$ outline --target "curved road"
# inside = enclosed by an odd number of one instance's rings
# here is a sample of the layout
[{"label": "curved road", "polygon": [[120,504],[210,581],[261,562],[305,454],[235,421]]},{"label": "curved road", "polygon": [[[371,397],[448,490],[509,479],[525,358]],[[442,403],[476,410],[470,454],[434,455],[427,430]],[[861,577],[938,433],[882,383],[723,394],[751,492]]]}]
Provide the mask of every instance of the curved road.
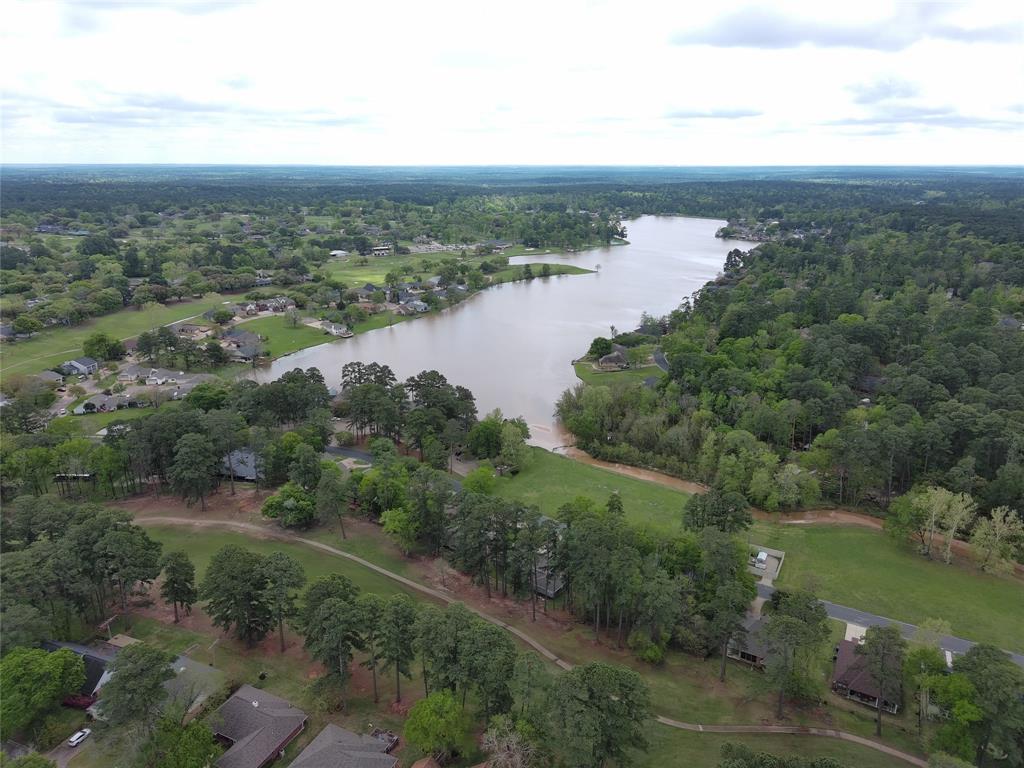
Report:
[{"label": "curved road", "polygon": [[[144,524],[223,528],[261,535],[284,541],[296,542],[338,557],[345,558],[416,591],[446,603],[458,602],[455,597],[402,576],[355,555],[317,541],[272,530],[251,523],[158,516],[136,517],[136,522]],[[835,738],[871,748],[921,768],[927,768],[927,763],[920,758],[866,738],[840,730],[794,726],[736,725],[706,725],[682,722],[659,715],[654,717],[658,723],[682,730],[711,733],[749,733],[811,735]],[[467,605],[470,610],[481,618],[511,633],[545,658],[567,671],[574,666],[560,657],[527,633],[496,618]]]}]

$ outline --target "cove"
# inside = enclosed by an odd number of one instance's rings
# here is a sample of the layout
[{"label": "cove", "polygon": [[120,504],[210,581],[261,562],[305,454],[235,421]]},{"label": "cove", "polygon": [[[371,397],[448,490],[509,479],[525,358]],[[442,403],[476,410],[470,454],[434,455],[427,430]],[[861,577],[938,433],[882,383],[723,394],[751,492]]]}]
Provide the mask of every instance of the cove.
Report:
[{"label": "cove", "polygon": [[480,415],[498,407],[507,416],[523,416],[531,426],[532,444],[551,449],[566,442],[552,414],[559,395],[578,381],[570,362],[584,354],[595,336],[608,335],[613,324],[619,332],[635,329],[644,310],[656,316],[664,315],[721,271],[727,253],[734,248],[749,250],[755,243],[714,238],[724,221],[698,218],[646,216],[627,222],[628,244],[570,253],[517,257],[511,263],[568,263],[595,270],[593,274],[540,278],[488,288],[457,306],[401,324],[302,350],[278,359],[253,374],[258,381],[271,381],[290,369],[318,367],[331,387],[338,385],[343,364],[354,361],[387,363],[401,380],[428,368],[438,370],[452,383],[466,386],[475,394]]}]

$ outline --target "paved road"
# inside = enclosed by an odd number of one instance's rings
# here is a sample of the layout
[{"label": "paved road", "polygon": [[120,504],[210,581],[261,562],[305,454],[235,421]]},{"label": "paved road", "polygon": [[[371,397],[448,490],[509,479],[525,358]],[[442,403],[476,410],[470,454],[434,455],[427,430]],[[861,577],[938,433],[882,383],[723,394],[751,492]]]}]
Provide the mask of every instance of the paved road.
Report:
[{"label": "paved road", "polygon": [[[827,601],[822,601],[830,618],[865,627],[876,625],[883,626],[893,625],[899,628],[903,636],[909,639],[913,637],[917,631],[916,626]],[[958,655],[966,653],[976,643],[954,636],[943,636],[939,638],[939,647]],[[773,587],[758,583],[757,588],[759,597],[769,599],[775,590]],[[1024,668],[1024,655],[1017,653],[1007,652],[1016,663]]]},{"label": "paved road", "polygon": [[[250,523],[173,517],[156,516],[135,518],[138,524],[161,524],[232,529],[299,543],[336,556],[348,559],[416,591],[446,603],[456,602],[458,598],[447,592],[437,590],[402,576],[357,556],[323,543]],[[927,768],[927,763],[922,759],[875,741],[839,730],[796,726],[740,725],[709,725],[683,722],[659,715],[654,718],[659,724],[688,731],[718,733],[779,733],[828,737],[856,743],[894,757],[921,768]],[[468,609],[483,619],[509,632],[562,669],[570,670],[574,665],[563,659],[527,633],[467,604]]]}]

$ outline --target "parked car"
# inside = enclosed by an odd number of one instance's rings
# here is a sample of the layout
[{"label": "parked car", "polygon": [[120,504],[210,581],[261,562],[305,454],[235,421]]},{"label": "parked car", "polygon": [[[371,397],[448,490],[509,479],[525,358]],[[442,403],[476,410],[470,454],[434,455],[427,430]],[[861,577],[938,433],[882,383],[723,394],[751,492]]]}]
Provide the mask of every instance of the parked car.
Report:
[{"label": "parked car", "polygon": [[67,414],[67,409],[62,407],[59,411],[59,416],[66,416]]},{"label": "parked car", "polygon": [[84,728],[73,734],[68,740],[68,745],[71,747],[76,747],[86,740],[91,734],[91,729],[87,728]]}]

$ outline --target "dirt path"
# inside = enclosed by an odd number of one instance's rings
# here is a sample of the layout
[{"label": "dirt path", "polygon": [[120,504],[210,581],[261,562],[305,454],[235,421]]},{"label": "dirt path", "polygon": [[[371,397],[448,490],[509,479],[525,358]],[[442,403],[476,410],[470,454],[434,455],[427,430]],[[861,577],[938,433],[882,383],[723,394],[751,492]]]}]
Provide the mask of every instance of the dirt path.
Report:
[{"label": "dirt path", "polygon": [[[299,543],[335,556],[345,558],[418,592],[445,603],[457,602],[458,598],[397,574],[362,558],[317,541],[269,529],[256,524],[222,520],[200,520],[184,517],[150,516],[145,515],[135,518],[139,524],[182,526],[200,528],[222,528],[279,540]],[[922,768],[928,768],[924,760],[871,740],[838,730],[792,726],[742,725],[709,725],[686,723],[662,716],[655,716],[656,721],[666,726],[688,731],[718,733],[775,733],[812,735],[836,738],[871,748]],[[560,657],[530,635],[468,604],[467,608],[483,619],[509,632],[553,663],[566,670],[572,669],[573,665]]]}]

